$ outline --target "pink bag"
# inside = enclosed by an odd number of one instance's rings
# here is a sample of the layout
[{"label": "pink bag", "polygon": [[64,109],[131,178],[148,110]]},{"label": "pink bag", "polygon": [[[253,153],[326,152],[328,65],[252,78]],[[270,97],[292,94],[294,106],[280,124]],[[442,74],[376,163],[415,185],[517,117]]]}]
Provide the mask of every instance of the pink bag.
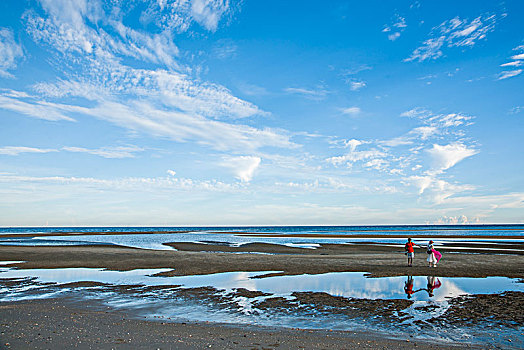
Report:
[{"label": "pink bag", "polygon": [[442,254],[438,251],[437,251],[434,249],[432,249],[432,251],[434,255],[437,260],[437,264],[439,262],[442,257]]}]

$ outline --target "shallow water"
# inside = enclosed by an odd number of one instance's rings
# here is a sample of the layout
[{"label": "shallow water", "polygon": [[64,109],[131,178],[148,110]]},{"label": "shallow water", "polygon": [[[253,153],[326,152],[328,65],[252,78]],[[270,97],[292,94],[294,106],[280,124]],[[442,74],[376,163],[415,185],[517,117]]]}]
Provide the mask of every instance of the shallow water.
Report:
[{"label": "shallow water", "polygon": [[[88,268],[48,269],[16,269],[0,266],[0,302],[53,297],[72,294],[83,298],[100,300],[113,307],[128,310],[140,316],[156,319],[258,324],[272,326],[349,330],[370,330],[386,332],[400,336],[412,334],[434,338],[436,328],[443,341],[471,341],[473,336],[479,340],[494,339],[499,343],[511,336],[514,340],[512,346],[523,342],[522,328],[516,330],[500,328],[495,331],[485,328],[441,328],[424,322],[441,315],[449,308],[449,299],[463,295],[502,293],[506,291],[524,291],[524,284],[505,277],[471,278],[443,278],[430,276],[367,278],[363,273],[353,272],[330,273],[315,275],[279,276],[259,278],[276,271],[246,272],[233,272],[205,275],[162,277],[154,275],[170,269],[142,269],[123,272]],[[288,313],[278,309],[259,309],[260,303],[279,296],[291,302],[295,301],[294,292],[319,292],[340,297],[373,300],[412,300],[413,304],[399,311],[395,323],[374,321],[375,315],[363,319],[329,312],[319,312],[301,307]],[[267,293],[253,298],[235,294],[239,288]],[[74,286],[60,287],[60,283],[97,282],[106,285]],[[2,281],[20,282],[6,287]],[[169,288],[146,289],[154,286],[171,286]]]},{"label": "shallow water", "polygon": [[[383,243],[403,247],[405,238],[335,238],[313,237],[263,237],[248,235],[199,231],[183,233],[141,234],[132,233],[113,235],[77,235],[59,236],[7,238],[0,236],[0,245],[51,246],[61,245],[65,246],[78,245],[110,244],[144,249],[165,250],[174,249],[163,243],[184,242],[208,244],[215,244],[236,247],[249,243],[267,243],[301,248],[316,249],[322,244],[350,244],[370,242]],[[495,238],[486,236],[486,238],[464,239],[456,238],[434,239],[436,248],[444,249],[448,246],[466,251],[471,249],[497,251],[491,247],[485,249],[482,245],[487,244],[494,245],[506,243],[523,243],[524,239],[504,238]],[[464,242],[476,244],[475,248],[456,246]],[[423,246],[427,244],[427,238],[414,241]],[[524,251],[521,249],[497,249],[504,252]],[[311,231],[304,231],[303,233],[311,233]],[[327,233],[337,233],[335,230]]]},{"label": "shallow water", "polygon": [[[429,276],[368,278],[363,272],[339,272],[311,275],[307,274],[264,277],[277,271],[245,272],[231,272],[203,275],[180,276],[166,277],[155,275],[172,269],[139,269],[128,271],[115,271],[102,269],[88,268],[40,269],[24,269],[0,268],[0,279],[10,279],[31,278],[40,283],[53,283],[60,284],[78,282],[96,282],[117,285],[140,285],[147,286],[180,285],[186,288],[192,288],[208,286],[229,291],[234,289],[243,288],[281,296],[289,295],[293,292],[323,292],[331,295],[352,298],[375,299],[398,299],[407,298],[404,287],[411,281],[413,293],[410,299],[424,301],[439,301],[465,294],[487,294],[500,293],[506,291],[524,291],[524,283],[518,283],[517,279],[502,277],[472,278],[458,277],[435,277]],[[0,262],[1,266],[18,262]]]}]

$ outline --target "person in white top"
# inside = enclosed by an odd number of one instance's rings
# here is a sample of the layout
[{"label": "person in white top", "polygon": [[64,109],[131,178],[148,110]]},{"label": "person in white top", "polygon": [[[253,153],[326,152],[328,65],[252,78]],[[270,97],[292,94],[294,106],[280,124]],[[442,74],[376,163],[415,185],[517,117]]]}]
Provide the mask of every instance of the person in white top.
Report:
[{"label": "person in white top", "polygon": [[437,260],[434,253],[433,254],[434,247],[433,242],[434,241],[430,240],[427,246],[427,252],[428,256],[427,260],[429,264],[429,267],[436,267],[437,264]]}]

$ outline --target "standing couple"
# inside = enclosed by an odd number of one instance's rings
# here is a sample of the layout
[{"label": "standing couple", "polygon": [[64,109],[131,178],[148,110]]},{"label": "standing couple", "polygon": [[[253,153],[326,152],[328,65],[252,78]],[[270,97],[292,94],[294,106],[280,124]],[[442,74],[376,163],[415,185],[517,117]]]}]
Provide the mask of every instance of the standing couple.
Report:
[{"label": "standing couple", "polygon": [[[429,267],[436,267],[438,263],[442,256],[441,253],[434,249],[433,241],[431,239],[426,247],[426,251],[428,255],[427,260],[429,264]],[[411,238],[408,238],[408,242],[405,245],[406,254],[408,259],[408,266],[412,266],[414,255],[414,247],[415,245],[421,248],[425,248],[420,245],[412,242]]]}]

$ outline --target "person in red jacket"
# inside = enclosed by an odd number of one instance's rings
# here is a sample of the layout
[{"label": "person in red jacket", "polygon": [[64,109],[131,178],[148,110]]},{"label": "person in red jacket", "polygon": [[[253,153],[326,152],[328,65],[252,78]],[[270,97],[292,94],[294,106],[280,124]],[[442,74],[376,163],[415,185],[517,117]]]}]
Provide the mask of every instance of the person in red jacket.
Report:
[{"label": "person in red jacket", "polygon": [[405,249],[408,261],[408,266],[411,267],[413,262],[414,254],[414,248],[415,244],[411,241],[411,238],[408,238],[408,242],[405,245]]}]

